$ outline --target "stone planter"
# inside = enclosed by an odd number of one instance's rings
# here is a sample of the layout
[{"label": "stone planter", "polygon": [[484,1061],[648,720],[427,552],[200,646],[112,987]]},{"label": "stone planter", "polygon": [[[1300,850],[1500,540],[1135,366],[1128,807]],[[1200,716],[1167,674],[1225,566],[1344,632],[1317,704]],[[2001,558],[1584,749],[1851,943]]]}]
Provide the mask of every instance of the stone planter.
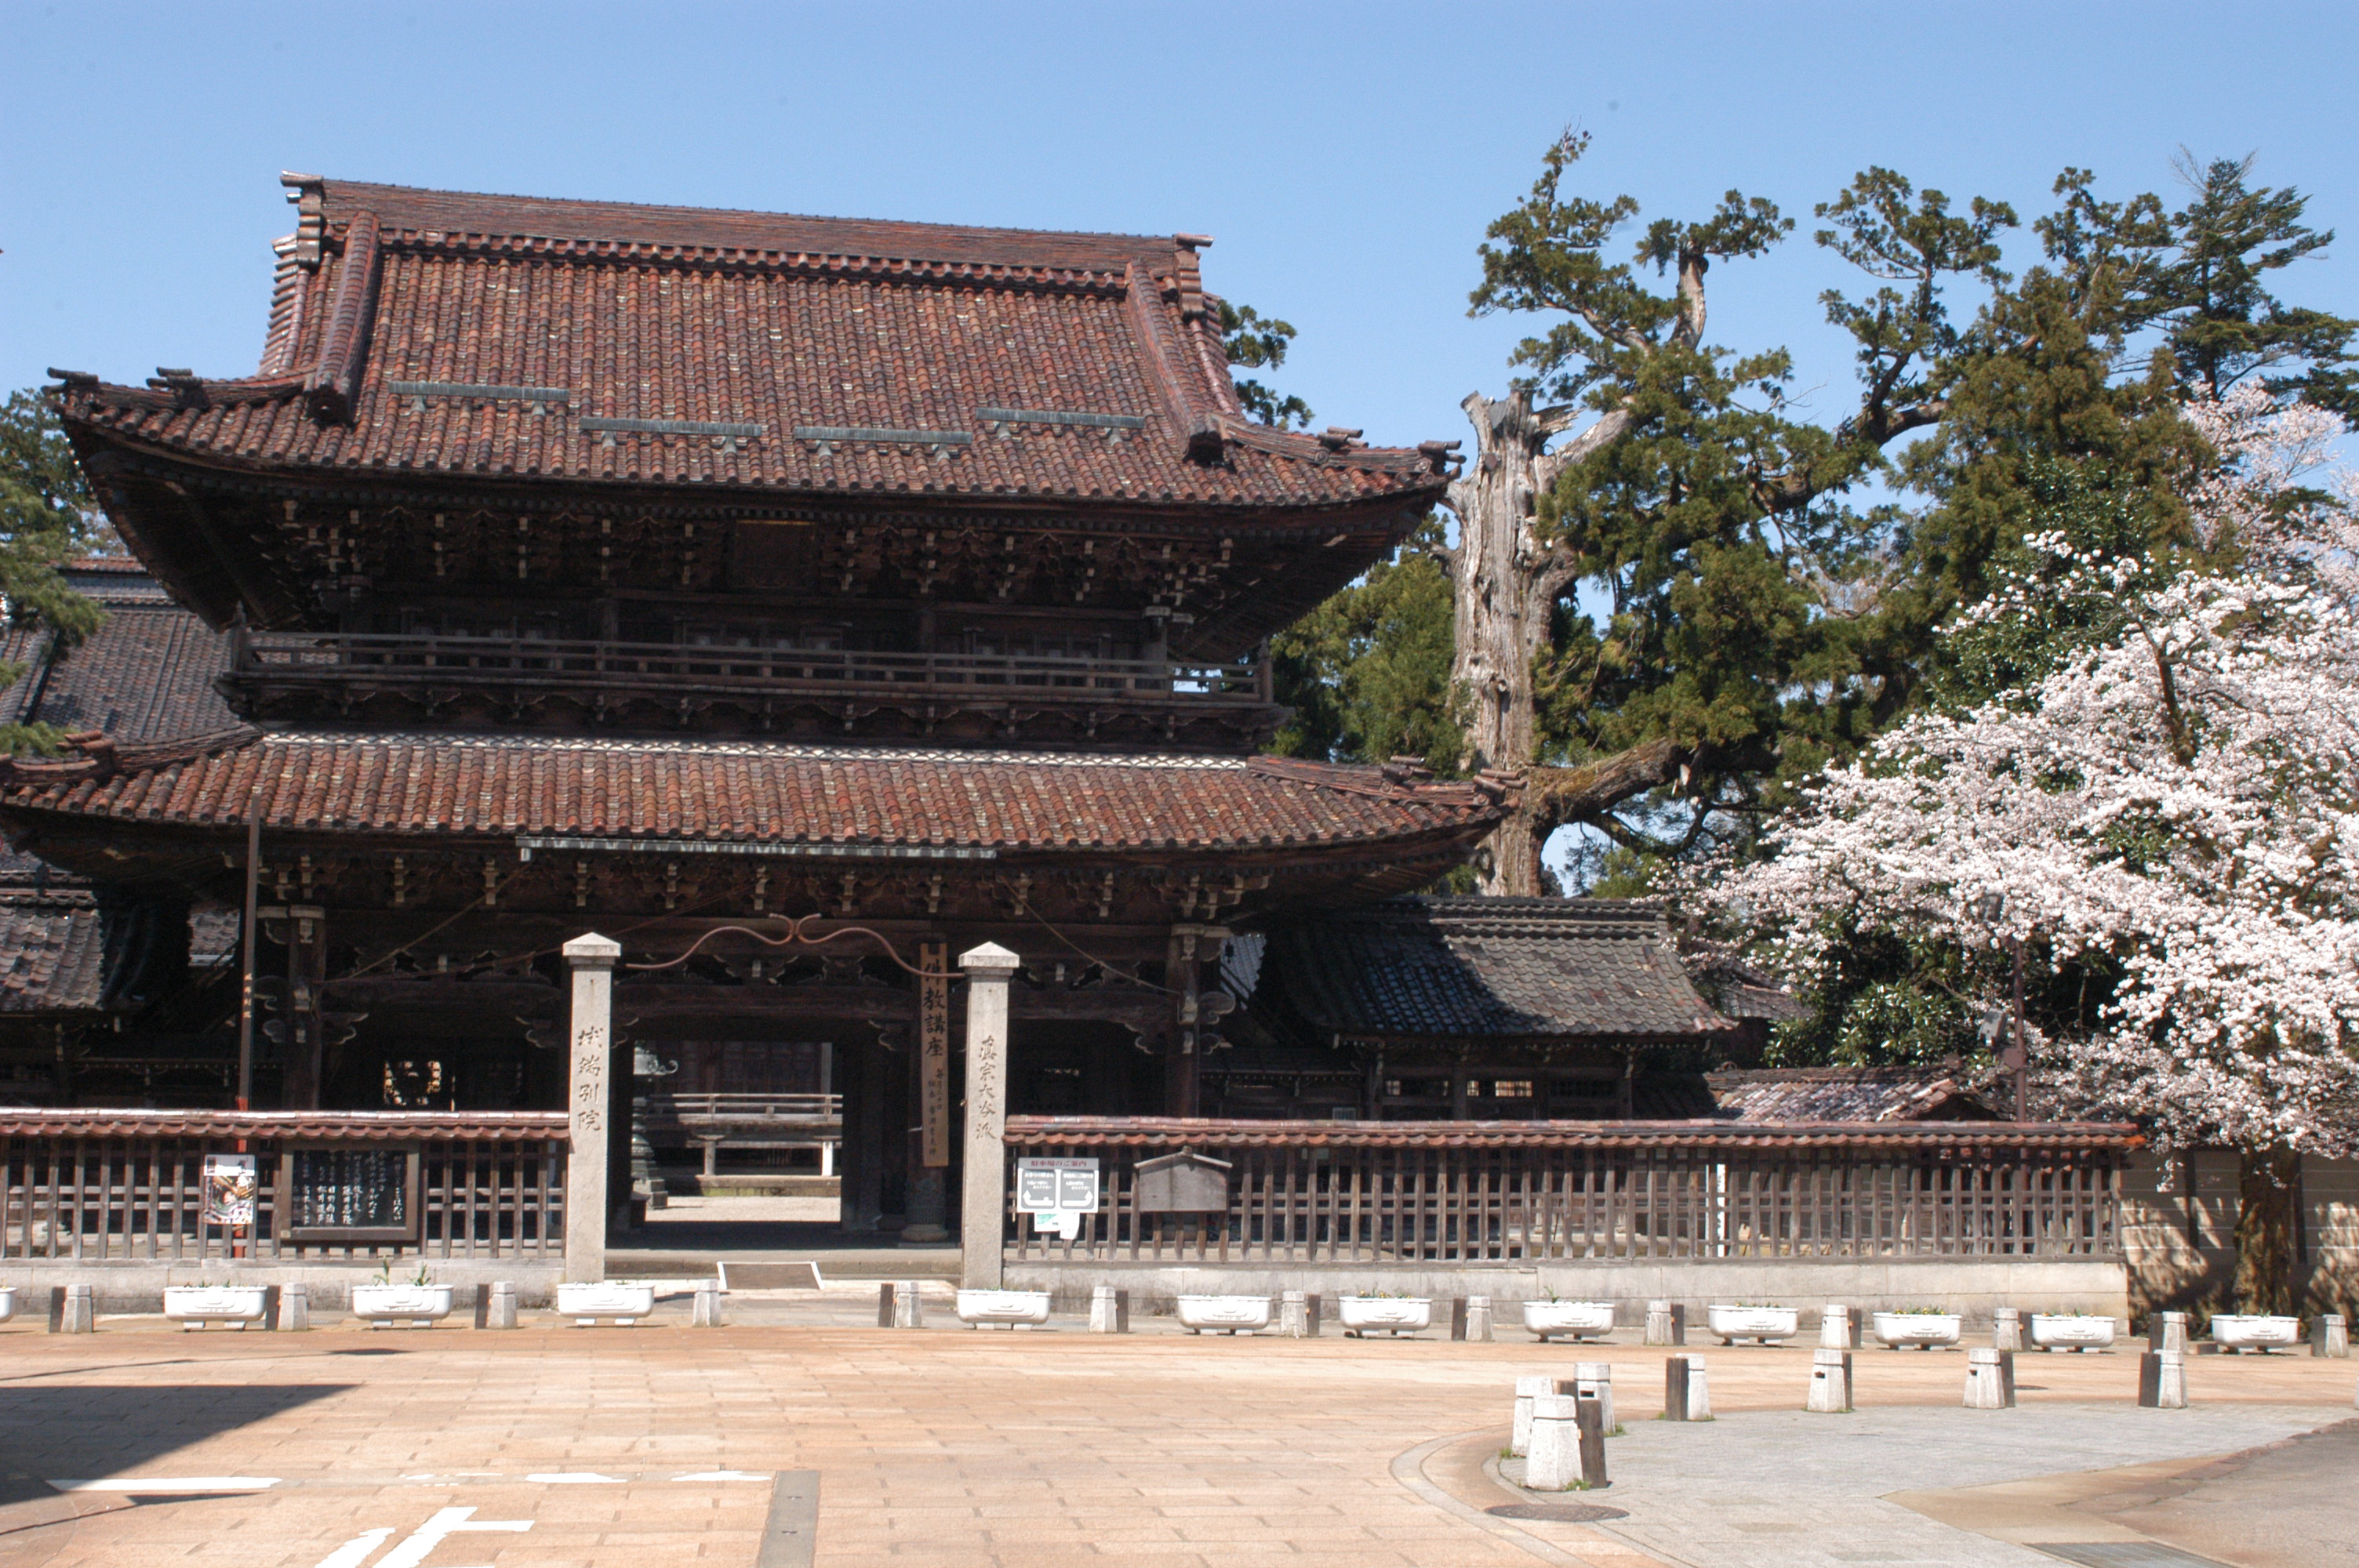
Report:
[{"label": "stone planter", "polygon": [[1182,1295],[1176,1298],[1179,1320],[1190,1334],[1213,1333],[1251,1333],[1267,1326],[1271,1317],[1271,1300],[1266,1296]]},{"label": "stone planter", "polygon": [[627,1325],[652,1314],[655,1289],[650,1285],[614,1281],[560,1283],[557,1291],[557,1308],[559,1315],[574,1319],[578,1325],[592,1325],[600,1318],[611,1318]]},{"label": "stone planter", "polygon": [[0,1323],[13,1319],[17,1310],[17,1291],[13,1287],[0,1288]]},{"label": "stone planter", "polygon": [[2109,1347],[2114,1343],[2116,1327],[2114,1318],[2069,1314],[2035,1314],[2030,1318],[2029,1332],[2034,1347],[2049,1351],[2080,1351],[2094,1353]]},{"label": "stone planter", "polygon": [[1337,1303],[1345,1335],[1361,1338],[1377,1331],[1394,1336],[1422,1331],[1431,1326],[1431,1300],[1422,1298],[1362,1297],[1343,1296]]},{"label": "stone planter", "polygon": [[264,1321],[266,1292],[262,1286],[196,1286],[192,1287],[167,1287],[163,1292],[163,1313],[168,1321],[201,1327],[213,1323],[235,1323],[241,1327]]},{"label": "stone planter", "polygon": [[430,1328],[433,1323],[449,1316],[452,1309],[452,1287],[446,1285],[376,1284],[353,1286],[351,1294],[351,1314],[376,1326],[402,1323]]},{"label": "stone planter", "polygon": [[1010,1327],[1044,1325],[1049,1318],[1050,1294],[1046,1292],[961,1289],[956,1293],[955,1312],[961,1321],[977,1329],[986,1325],[1003,1325]]},{"label": "stone planter", "polygon": [[1764,1345],[1795,1336],[1799,1331],[1799,1308],[1723,1305],[1707,1306],[1707,1325],[1710,1333],[1730,1346],[1741,1339],[1750,1339]]},{"label": "stone planter", "polygon": [[1560,1336],[1579,1340],[1600,1337],[1613,1330],[1616,1313],[1613,1302],[1527,1301],[1522,1303],[1523,1325],[1544,1343]]},{"label": "stone planter", "polygon": [[1876,1312],[1872,1316],[1872,1330],[1877,1341],[1892,1350],[1910,1346],[1923,1349],[1956,1347],[1962,1336],[1962,1319],[1958,1314],[1903,1314]]},{"label": "stone planter", "polygon": [[2300,1341],[2300,1319],[2291,1316],[2240,1314],[2214,1314],[2210,1321],[2210,1337],[2222,1350],[2240,1352],[2254,1350],[2266,1354],[2274,1349],[2290,1349]]}]

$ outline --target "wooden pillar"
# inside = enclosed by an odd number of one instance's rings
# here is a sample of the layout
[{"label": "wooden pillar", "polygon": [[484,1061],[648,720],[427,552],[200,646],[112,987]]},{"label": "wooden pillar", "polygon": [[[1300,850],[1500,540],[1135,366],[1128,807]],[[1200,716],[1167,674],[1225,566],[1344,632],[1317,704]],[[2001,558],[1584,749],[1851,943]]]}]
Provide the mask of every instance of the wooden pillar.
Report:
[{"label": "wooden pillar", "polygon": [[571,1116],[571,1148],[567,1165],[565,1277],[568,1281],[596,1281],[604,1279],[608,1197],[608,1160],[611,1128],[613,970],[621,954],[619,944],[592,932],[564,944],[562,951],[571,971],[568,1106]]},{"label": "wooden pillar", "polygon": [[324,1074],[323,1013],[326,946],[324,938],[325,911],[319,906],[296,906],[285,909],[288,968],[285,1008],[280,1020],[285,1066],[281,1098],[286,1108],[321,1109]]},{"label": "wooden pillar", "polygon": [[934,941],[919,943],[919,968],[929,973],[919,979],[919,1014],[909,1067],[912,1118],[906,1143],[909,1195],[903,1242],[928,1245],[946,1241],[946,1170],[950,1163],[950,1002],[947,942]]},{"label": "wooden pillar", "polygon": [[1016,954],[987,942],[961,955],[959,962],[968,978],[964,1140],[962,1200],[962,1284],[968,1289],[999,1289],[1002,1283],[1006,1200],[1005,1112],[1009,1043],[1008,1016],[1010,981],[1021,961]]}]

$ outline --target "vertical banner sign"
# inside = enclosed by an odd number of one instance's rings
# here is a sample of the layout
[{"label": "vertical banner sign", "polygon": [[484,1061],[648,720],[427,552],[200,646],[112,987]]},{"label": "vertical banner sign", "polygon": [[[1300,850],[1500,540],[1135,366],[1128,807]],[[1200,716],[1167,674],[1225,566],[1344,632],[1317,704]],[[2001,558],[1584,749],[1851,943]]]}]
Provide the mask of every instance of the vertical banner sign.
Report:
[{"label": "vertical banner sign", "polygon": [[206,1154],[202,1162],[203,1192],[201,1223],[227,1227],[250,1227],[255,1224],[258,1184],[255,1157],[250,1154]]},{"label": "vertical banner sign", "polygon": [[920,979],[920,1139],[922,1165],[931,1168],[946,1167],[950,1162],[950,1115],[949,1094],[950,1039],[949,953],[947,942],[926,942],[919,945],[919,968],[927,973]]}]

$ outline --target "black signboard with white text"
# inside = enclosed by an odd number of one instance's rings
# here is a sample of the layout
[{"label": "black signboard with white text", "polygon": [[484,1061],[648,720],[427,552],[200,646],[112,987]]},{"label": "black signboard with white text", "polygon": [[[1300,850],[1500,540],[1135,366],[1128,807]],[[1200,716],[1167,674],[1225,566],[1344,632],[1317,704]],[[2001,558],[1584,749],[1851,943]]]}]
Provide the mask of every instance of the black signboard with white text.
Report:
[{"label": "black signboard with white text", "polygon": [[285,1152],[277,1217],[280,1238],[293,1241],[353,1242],[411,1241],[419,1238],[419,1169],[418,1151],[406,1147],[338,1145],[291,1149]]}]

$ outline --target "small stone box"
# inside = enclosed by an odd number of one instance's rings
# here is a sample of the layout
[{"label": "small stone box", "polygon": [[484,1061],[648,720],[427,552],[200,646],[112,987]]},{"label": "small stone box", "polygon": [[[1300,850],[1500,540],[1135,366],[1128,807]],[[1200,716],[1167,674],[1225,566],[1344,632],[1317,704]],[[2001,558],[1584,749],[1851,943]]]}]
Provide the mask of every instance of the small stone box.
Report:
[{"label": "small stone box", "polygon": [[1134,1171],[1134,1205],[1139,1214],[1193,1214],[1225,1213],[1229,1206],[1229,1183],[1233,1163],[1185,1150],[1138,1162]]}]

